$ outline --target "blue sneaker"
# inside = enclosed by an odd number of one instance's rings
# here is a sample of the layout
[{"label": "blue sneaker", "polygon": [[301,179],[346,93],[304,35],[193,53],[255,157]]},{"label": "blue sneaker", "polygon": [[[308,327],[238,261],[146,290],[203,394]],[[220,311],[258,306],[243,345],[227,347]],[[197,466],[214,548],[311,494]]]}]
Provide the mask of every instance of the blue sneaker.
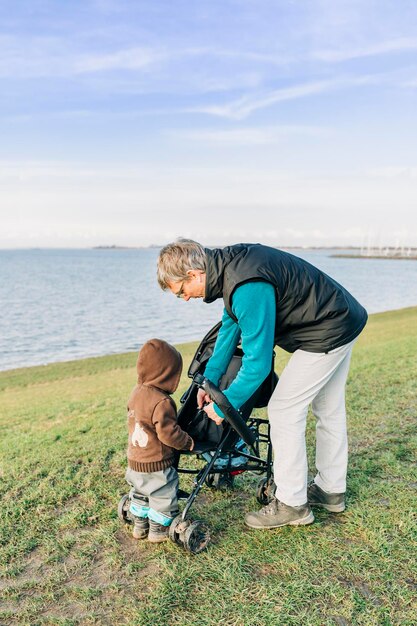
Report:
[{"label": "blue sneaker", "polygon": [[[247,464],[247,458],[243,456],[233,456],[229,453],[224,453],[219,456],[216,460],[214,464],[213,469],[237,468]],[[249,453],[248,449],[244,441],[241,438],[237,443],[235,447],[236,450],[246,453]],[[202,453],[202,457],[208,462],[210,462],[215,452],[211,452]]]}]

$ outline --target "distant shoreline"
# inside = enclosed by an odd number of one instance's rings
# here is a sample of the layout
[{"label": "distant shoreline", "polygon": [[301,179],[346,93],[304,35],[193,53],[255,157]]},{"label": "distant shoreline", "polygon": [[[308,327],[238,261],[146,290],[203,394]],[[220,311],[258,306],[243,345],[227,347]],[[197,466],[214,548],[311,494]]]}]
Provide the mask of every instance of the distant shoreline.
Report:
[{"label": "distant shoreline", "polygon": [[[409,255],[407,255],[393,247],[385,247],[386,254],[381,254],[380,250],[369,249],[369,253],[362,253],[363,247],[357,246],[299,246],[282,246],[278,245],[272,247],[283,250],[304,250],[308,251],[315,250],[343,250],[352,251],[352,254],[334,254],[330,257],[336,258],[393,259],[406,259],[417,260],[417,248],[411,247],[407,248]],[[115,250],[138,249],[155,248],[160,249],[164,245],[152,244],[148,246],[143,246],[133,247],[113,245],[102,245],[93,247],[92,249]],[[207,245],[206,248],[215,248],[224,246],[212,245]],[[361,251],[361,253],[354,253],[354,251]]]},{"label": "distant shoreline", "polygon": [[[272,247],[284,250],[292,249],[293,250],[360,250],[360,246],[342,246],[338,245],[330,246],[305,246],[297,245],[291,246],[277,245]],[[166,244],[152,244],[147,246],[130,246],[108,245],[93,246],[91,249],[104,250],[129,250],[144,249],[155,248],[160,249]],[[212,248],[217,248],[226,247],[223,245],[215,244],[210,244],[205,247]],[[263,244],[270,246],[273,244]]]},{"label": "distant shoreline", "polygon": [[[63,250],[67,251],[90,250],[116,250],[114,251],[133,250],[160,249],[166,244],[154,244],[139,246],[126,246],[111,244],[113,245],[104,245],[80,247],[41,247],[37,246],[25,247],[11,247],[4,248],[0,247],[0,252],[21,251],[58,251]],[[266,245],[283,250],[299,250],[310,251],[330,250],[361,251],[365,249],[360,246],[324,245],[314,246],[292,245],[274,245],[267,243]],[[385,248],[388,254],[372,254],[372,248],[369,254],[350,254],[332,255],[333,256],[341,256],[353,258],[417,258],[417,247],[409,247],[406,249],[411,252],[411,256],[396,253],[397,248],[391,247]],[[225,244],[207,244],[206,248],[220,248],[225,247]]]},{"label": "distant shoreline", "polygon": [[417,254],[409,256],[389,255],[374,255],[340,254],[332,254],[330,258],[342,258],[372,260],[376,259],[379,260],[417,260]]},{"label": "distant shoreline", "polygon": [[[353,253],[333,254],[329,256],[332,258],[362,259],[409,260],[417,260],[417,248],[408,248],[408,255],[395,248],[385,247],[386,254],[381,254],[380,250],[371,250],[367,253],[362,253],[363,248],[356,246],[274,246],[275,248],[283,250],[303,250],[307,251],[316,250],[349,250]],[[132,247],[112,245],[102,245],[93,247],[92,249],[103,250],[116,250],[139,249],[143,249],[143,247]],[[145,248],[154,248],[159,249],[163,247],[162,245],[153,244]],[[214,248],[219,246],[208,245],[207,248]],[[354,253],[354,251],[361,251],[361,253]]]}]

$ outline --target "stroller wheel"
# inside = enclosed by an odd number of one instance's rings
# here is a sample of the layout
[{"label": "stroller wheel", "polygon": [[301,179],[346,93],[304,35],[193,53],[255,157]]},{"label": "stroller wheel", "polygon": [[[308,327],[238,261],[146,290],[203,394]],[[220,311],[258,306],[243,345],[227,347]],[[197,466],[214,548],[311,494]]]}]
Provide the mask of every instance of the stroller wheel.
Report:
[{"label": "stroller wheel", "polygon": [[269,504],[272,500],[274,496],[275,488],[275,484],[273,481],[272,476],[270,479],[264,478],[260,480],[257,487],[256,496],[258,501],[261,505],[265,505]]},{"label": "stroller wheel", "polygon": [[205,478],[205,482],[208,487],[213,488],[214,486],[214,474],[210,474]]},{"label": "stroller wheel", "polygon": [[227,491],[233,489],[234,483],[234,475],[229,472],[227,473],[215,473],[207,476],[205,480],[206,483],[210,488],[223,491]]},{"label": "stroller wheel", "polygon": [[203,551],[207,546],[210,540],[210,534],[208,528],[200,521],[193,521],[187,528],[184,534],[184,546],[187,550],[193,554],[197,554]]},{"label": "stroller wheel", "polygon": [[118,516],[121,521],[127,524],[132,524],[132,520],[129,509],[130,501],[129,494],[125,494],[120,500],[118,506]]},{"label": "stroller wheel", "polygon": [[178,515],[171,524],[169,528],[169,536],[172,541],[178,545],[182,545],[185,549],[193,554],[196,554],[204,550],[207,546],[210,540],[210,534],[206,525],[200,521],[183,520],[181,515]]},{"label": "stroller wheel", "polygon": [[234,485],[234,476],[230,473],[223,474],[215,474],[214,484],[216,489],[223,491],[227,491],[233,489]]}]

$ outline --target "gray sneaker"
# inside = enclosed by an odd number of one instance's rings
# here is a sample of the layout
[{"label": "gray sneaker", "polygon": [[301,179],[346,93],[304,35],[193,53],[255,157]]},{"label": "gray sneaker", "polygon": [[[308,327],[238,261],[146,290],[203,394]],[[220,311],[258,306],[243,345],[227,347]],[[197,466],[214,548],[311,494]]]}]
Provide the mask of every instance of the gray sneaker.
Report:
[{"label": "gray sneaker", "polygon": [[149,529],[149,522],[147,518],[142,518],[135,516],[134,519],[133,529],[132,534],[134,539],[143,539],[147,538]]},{"label": "gray sneaker", "polygon": [[269,504],[263,507],[260,511],[248,513],[245,518],[245,524],[251,528],[260,529],[265,529],[276,528],[288,525],[306,525],[311,524],[314,520],[314,516],[307,502],[300,506],[293,507],[285,504],[274,498]]},{"label": "gray sneaker", "polygon": [[323,508],[330,512],[337,513],[342,513],[345,509],[345,493],[329,493],[324,491],[313,481],[308,486],[307,492],[308,502],[309,505]]},{"label": "gray sneaker", "polygon": [[153,543],[157,543],[165,541],[169,539],[169,526],[165,526],[158,523],[150,519],[150,524],[148,537],[148,541]]}]

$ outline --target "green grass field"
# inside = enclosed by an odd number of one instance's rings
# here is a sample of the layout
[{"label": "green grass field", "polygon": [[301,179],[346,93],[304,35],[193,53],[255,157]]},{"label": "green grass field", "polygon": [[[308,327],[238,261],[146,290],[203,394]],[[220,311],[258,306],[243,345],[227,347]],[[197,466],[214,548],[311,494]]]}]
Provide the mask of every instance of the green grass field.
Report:
[{"label": "green grass field", "polygon": [[[314,525],[265,531],[248,530],[243,524],[244,512],[260,508],[254,495],[259,476],[247,474],[237,477],[235,490],[225,493],[204,488],[192,510],[194,517],[202,517],[211,527],[213,541],[206,552],[193,556],[169,541],[159,546],[132,540],[129,528],[118,521],[116,510],[119,497],[128,490],[124,480],[126,437],[126,400],[135,380],[136,353],[125,354],[0,373],[0,464],[1,492],[0,542],[0,624],[36,625],[41,624],[94,624],[156,626],[398,625],[417,625],[416,519],[417,503],[416,423],[417,413],[417,307],[372,316],[355,349],[347,389],[350,441],[350,458],[346,513],[336,515],[317,511]],[[309,466],[314,470],[314,420],[310,415],[308,427]],[[196,345],[180,346],[187,367]],[[277,372],[281,371],[289,355],[277,349]],[[185,372],[175,399],[189,386]],[[181,482],[186,489],[190,479]]]}]

